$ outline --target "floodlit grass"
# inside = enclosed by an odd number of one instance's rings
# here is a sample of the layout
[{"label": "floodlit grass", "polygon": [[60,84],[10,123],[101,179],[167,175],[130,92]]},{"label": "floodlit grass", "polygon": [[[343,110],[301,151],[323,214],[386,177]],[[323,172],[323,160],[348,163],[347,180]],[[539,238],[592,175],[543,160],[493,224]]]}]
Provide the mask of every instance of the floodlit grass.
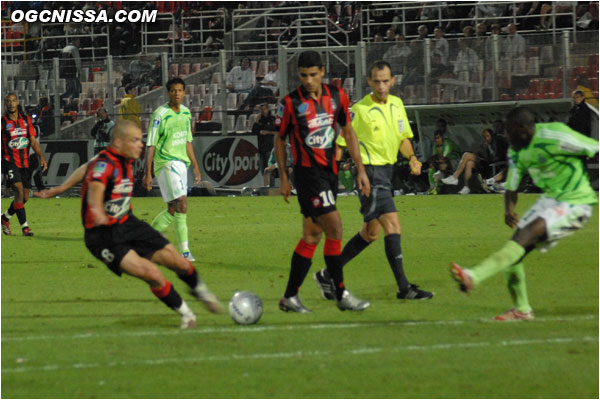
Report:
[{"label": "floodlit grass", "polygon": [[[315,312],[307,315],[280,312],[277,305],[287,281],[292,252],[300,236],[301,217],[295,197],[288,206],[280,197],[190,198],[188,220],[192,252],[198,260],[195,265],[215,293],[226,302],[236,290],[253,290],[264,302],[264,314],[257,326],[237,327],[227,315],[211,315],[185,292],[185,285],[169,270],[164,273],[198,314],[198,329],[181,332],[178,316],[159,302],[142,282],[130,277],[118,278],[84,248],[79,199],[30,200],[26,208],[35,238],[20,237],[16,217],[12,218],[13,236],[1,238],[2,371],[1,396],[7,398],[401,398],[598,398],[598,207],[586,227],[543,256],[535,251],[525,260],[530,298],[538,319],[522,323],[493,323],[490,318],[512,306],[501,275],[487,281],[468,297],[459,293],[447,270],[451,260],[470,266],[501,246],[511,236],[511,230],[503,224],[503,198],[499,195],[464,196],[397,196],[402,226],[405,267],[409,280],[436,294],[429,302],[399,302],[395,297],[395,283],[385,257],[382,237],[345,268],[346,285],[353,293],[372,302],[371,308],[361,313],[339,312],[333,302],[322,301],[311,274],[323,267],[322,244],[318,247],[311,272],[300,292],[304,304]],[[344,223],[344,244],[362,224],[356,197],[339,197],[338,204]],[[135,215],[149,222],[164,206],[160,197],[133,200]],[[522,214],[538,195],[521,195],[518,210]],[[172,226],[166,233],[174,241]],[[10,200],[2,199],[3,212]]]}]

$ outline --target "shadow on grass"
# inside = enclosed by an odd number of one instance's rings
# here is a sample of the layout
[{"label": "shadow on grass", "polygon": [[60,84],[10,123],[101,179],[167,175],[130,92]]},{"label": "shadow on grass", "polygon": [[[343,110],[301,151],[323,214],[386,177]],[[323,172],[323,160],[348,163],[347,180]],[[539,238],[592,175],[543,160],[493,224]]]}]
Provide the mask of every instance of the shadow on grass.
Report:
[{"label": "shadow on grass", "polygon": [[34,236],[35,240],[52,241],[58,241],[62,242],[66,241],[77,242],[79,241],[82,242],[84,241],[83,236],[77,237],[71,237],[55,236],[51,236],[38,235]]}]

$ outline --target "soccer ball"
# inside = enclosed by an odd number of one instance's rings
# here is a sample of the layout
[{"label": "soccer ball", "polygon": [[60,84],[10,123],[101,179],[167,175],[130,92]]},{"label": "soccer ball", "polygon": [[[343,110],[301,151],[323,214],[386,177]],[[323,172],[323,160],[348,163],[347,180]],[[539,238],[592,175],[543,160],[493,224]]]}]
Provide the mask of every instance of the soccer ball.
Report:
[{"label": "soccer ball", "polygon": [[263,312],[263,307],[262,302],[257,295],[249,291],[242,291],[234,293],[229,303],[229,313],[232,318],[237,324],[246,325],[255,324],[260,318]]}]

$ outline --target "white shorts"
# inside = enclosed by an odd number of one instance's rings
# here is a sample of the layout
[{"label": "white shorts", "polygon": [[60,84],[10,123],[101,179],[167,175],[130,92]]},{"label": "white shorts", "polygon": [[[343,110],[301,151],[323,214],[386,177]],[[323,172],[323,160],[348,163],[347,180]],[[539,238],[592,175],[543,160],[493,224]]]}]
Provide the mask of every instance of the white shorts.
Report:
[{"label": "white shorts", "polygon": [[167,163],[161,170],[157,178],[162,197],[165,202],[170,202],[183,196],[187,196],[187,166],[185,162],[176,160]]},{"label": "white shorts", "polygon": [[575,205],[565,202],[561,202],[554,199],[542,196],[538,200],[525,214],[518,224],[518,228],[522,229],[538,218],[542,218],[546,224],[547,241],[536,244],[540,252],[546,252],[557,244],[558,240],[572,234],[583,226],[586,221],[592,216],[592,206],[584,204],[580,205]]}]

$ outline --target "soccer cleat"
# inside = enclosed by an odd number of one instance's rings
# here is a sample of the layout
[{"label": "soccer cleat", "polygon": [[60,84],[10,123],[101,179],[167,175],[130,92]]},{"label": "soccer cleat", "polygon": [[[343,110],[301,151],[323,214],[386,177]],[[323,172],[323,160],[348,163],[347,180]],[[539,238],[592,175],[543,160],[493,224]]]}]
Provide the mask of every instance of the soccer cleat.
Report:
[{"label": "soccer cleat", "polygon": [[495,180],[493,176],[492,178],[489,178],[484,181],[488,186],[491,186],[495,184]]},{"label": "soccer cleat", "polygon": [[304,306],[297,295],[289,298],[282,297],[279,303],[280,310],[287,312],[307,313],[311,313],[312,311]]},{"label": "soccer cleat", "polygon": [[441,180],[444,184],[449,185],[457,185],[459,180],[452,175],[449,176]]},{"label": "soccer cleat", "polygon": [[10,225],[10,221],[3,215],[1,216],[1,220],[2,230],[3,234],[7,235],[11,235]]},{"label": "soccer cleat", "polygon": [[342,297],[342,299],[337,301],[337,307],[342,311],[348,310],[355,311],[362,311],[370,306],[370,302],[360,299],[351,294],[348,290],[344,290]]},{"label": "soccer cleat", "polygon": [[180,328],[183,329],[191,329],[196,327],[196,315],[192,312],[182,315]]},{"label": "soccer cleat", "polygon": [[193,256],[190,251],[185,251],[187,252],[183,252],[182,255],[185,259],[192,262],[196,261],[196,260]]},{"label": "soccer cleat", "polygon": [[473,290],[474,286],[472,278],[468,269],[460,267],[457,263],[451,263],[450,271],[452,276],[455,281],[459,283],[459,289],[467,294]]},{"label": "soccer cleat", "polygon": [[465,186],[457,193],[462,195],[469,194],[470,192],[470,191],[469,187]]},{"label": "soccer cleat", "polygon": [[487,193],[491,193],[491,190],[488,184],[487,185],[487,180],[484,180],[481,174],[477,173],[477,178],[483,190]]},{"label": "soccer cleat", "polygon": [[397,291],[397,299],[414,300],[420,300],[431,299],[435,295],[431,292],[424,291],[418,288],[418,285],[413,284],[409,284],[407,291]]},{"label": "soccer cleat", "polygon": [[496,321],[508,321],[529,320],[533,320],[535,317],[532,309],[527,312],[522,312],[518,310],[513,308],[500,315],[497,316],[493,319]]},{"label": "soccer cleat", "polygon": [[26,227],[22,229],[22,232],[23,236],[34,236],[34,234],[29,227]]},{"label": "soccer cleat", "polygon": [[314,279],[321,292],[322,296],[325,300],[335,300],[335,287],[333,281],[325,276],[326,270],[324,269],[319,271],[314,274]]},{"label": "soccer cleat", "polygon": [[203,282],[199,282],[195,288],[191,290],[191,294],[199,300],[203,302],[205,306],[210,312],[218,314],[222,313],[224,311],[224,307],[220,303],[217,297],[208,289],[207,285]]}]

